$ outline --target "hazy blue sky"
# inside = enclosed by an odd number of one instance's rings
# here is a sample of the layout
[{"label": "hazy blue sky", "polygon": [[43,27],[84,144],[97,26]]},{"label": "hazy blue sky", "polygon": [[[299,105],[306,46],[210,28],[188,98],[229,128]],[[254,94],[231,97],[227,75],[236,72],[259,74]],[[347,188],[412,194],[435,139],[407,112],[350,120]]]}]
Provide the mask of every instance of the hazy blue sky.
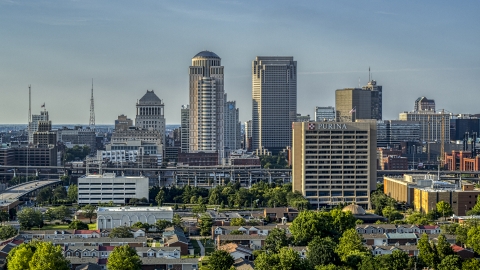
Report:
[{"label": "hazy blue sky", "polygon": [[435,99],[437,106],[453,113],[479,113],[480,61],[479,45],[480,41],[480,1],[340,1],[121,1],[117,0],[35,1],[0,0],[0,123],[26,123],[28,118],[28,85],[32,84],[32,112],[38,114],[44,101],[54,124],[67,123],[88,123],[89,117],[91,79],[94,79],[96,123],[112,124],[120,113],[135,118],[135,103],[148,89],[152,89],[165,102],[166,120],[169,124],[180,122],[180,106],[188,103],[188,68],[194,55],[203,50],[211,50],[219,55],[225,68],[225,88],[229,100],[237,100],[242,122],[251,118],[251,61],[258,55],[294,56],[298,66],[298,113],[313,115],[315,106],[334,105],[335,89],[364,85],[368,79],[368,66],[372,71],[373,77],[383,88],[383,103],[384,119],[397,119],[399,112],[413,109],[413,101],[420,95]]}]

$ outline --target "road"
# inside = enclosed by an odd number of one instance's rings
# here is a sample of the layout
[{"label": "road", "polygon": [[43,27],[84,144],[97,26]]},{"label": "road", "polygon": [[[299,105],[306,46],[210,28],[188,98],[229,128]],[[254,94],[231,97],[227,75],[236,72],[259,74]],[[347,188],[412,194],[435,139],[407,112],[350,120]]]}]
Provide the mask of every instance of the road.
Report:
[{"label": "road", "polygon": [[10,189],[1,192],[0,195],[0,207],[4,204],[8,204],[19,199],[22,196],[27,193],[43,187],[52,184],[59,182],[61,181],[59,180],[43,180],[39,181],[29,182],[28,183],[16,186]]}]

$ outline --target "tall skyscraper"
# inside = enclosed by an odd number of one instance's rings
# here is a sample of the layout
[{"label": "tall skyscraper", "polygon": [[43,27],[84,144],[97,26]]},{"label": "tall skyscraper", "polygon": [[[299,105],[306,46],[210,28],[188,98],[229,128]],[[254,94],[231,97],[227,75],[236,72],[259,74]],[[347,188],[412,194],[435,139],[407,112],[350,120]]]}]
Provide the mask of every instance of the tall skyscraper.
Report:
[{"label": "tall skyscraper", "polygon": [[188,153],[189,151],[189,124],[190,110],[190,106],[188,105],[182,105],[181,110],[181,138],[181,152],[184,153]]},{"label": "tall skyscraper", "polygon": [[252,63],[252,149],[261,153],[267,151],[276,154],[291,145],[292,131],[292,122],[296,122],[297,106],[297,62],[291,57],[258,56]]},{"label": "tall skyscraper", "polygon": [[225,101],[224,92],[224,68],[221,64],[221,58],[213,52],[207,51],[202,51],[193,57],[192,64],[189,68],[189,98],[190,104],[189,135],[189,152],[218,152],[219,158],[219,163],[223,160],[224,154],[224,106]]},{"label": "tall skyscraper", "polygon": [[342,122],[354,122],[358,119],[369,119],[382,120],[382,86],[378,85],[375,80],[370,80],[367,85],[360,88],[345,88],[336,90],[335,95],[336,105],[335,103],[336,111],[336,120]]},{"label": "tall skyscraper", "polygon": [[419,98],[415,100],[414,110],[415,112],[422,111],[431,111],[435,112],[435,102],[433,99],[429,99],[425,97],[419,97]]},{"label": "tall skyscraper", "polygon": [[249,121],[244,122],[244,149],[249,152],[253,151],[252,150],[252,120],[247,120]]},{"label": "tall skyscraper", "polygon": [[236,101],[227,101],[225,104],[225,124],[224,131],[225,137],[224,144],[226,152],[237,150],[241,148],[241,125],[239,119],[239,110],[236,106]]},{"label": "tall skyscraper", "polygon": [[39,113],[41,114],[37,115],[31,115],[31,122],[29,122],[28,127],[28,133],[29,143],[32,144],[34,140],[33,139],[33,134],[37,131],[39,130],[39,126],[41,122],[50,122],[49,119],[49,115],[45,108],[45,104],[43,104],[42,107],[44,110]]},{"label": "tall skyscraper", "polygon": [[315,111],[315,121],[319,122],[328,121],[335,121],[336,118],[335,113],[335,108],[331,106],[326,107],[322,107],[316,106]]},{"label": "tall skyscraper", "polygon": [[165,145],[165,126],[164,109],[164,105],[161,99],[155,94],[153,90],[147,90],[146,94],[137,102],[136,107],[136,111],[135,126],[140,128],[147,129],[155,130],[159,132],[161,137],[161,143]]}]

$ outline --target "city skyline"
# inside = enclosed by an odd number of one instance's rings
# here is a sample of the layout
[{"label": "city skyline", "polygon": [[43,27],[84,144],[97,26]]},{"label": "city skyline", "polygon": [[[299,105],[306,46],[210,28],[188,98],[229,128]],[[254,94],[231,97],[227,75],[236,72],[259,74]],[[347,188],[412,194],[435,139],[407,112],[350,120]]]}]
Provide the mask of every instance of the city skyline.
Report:
[{"label": "city skyline", "polygon": [[[375,81],[383,86],[383,119],[397,119],[400,112],[413,110],[412,102],[423,95],[436,100],[437,109],[444,108],[453,113],[475,113],[475,89],[480,83],[477,73],[480,68],[475,46],[480,38],[476,30],[480,23],[475,17],[479,3],[441,3],[429,1],[420,3],[385,3],[376,1],[356,2],[266,2],[258,3],[250,2],[209,1],[198,3],[177,1],[173,3],[145,2],[46,1],[40,3],[35,2],[0,1],[0,33],[4,40],[0,52],[0,92],[0,123],[28,123],[28,85],[32,84],[32,114],[38,114],[44,102],[54,124],[79,123],[88,124],[91,84],[94,78],[95,112],[96,124],[113,124],[119,114],[134,116],[135,111],[134,102],[147,90],[153,90],[165,103],[165,119],[168,124],[180,124],[180,105],[188,103],[188,80],[185,76],[192,57],[199,51],[208,50],[220,54],[225,71],[225,91],[231,100],[236,100],[241,123],[251,119],[251,60],[258,56],[293,56],[298,63],[298,114],[314,116],[315,106],[334,106],[336,89],[354,87],[367,84],[369,65]],[[206,35],[209,31],[219,34]]]}]

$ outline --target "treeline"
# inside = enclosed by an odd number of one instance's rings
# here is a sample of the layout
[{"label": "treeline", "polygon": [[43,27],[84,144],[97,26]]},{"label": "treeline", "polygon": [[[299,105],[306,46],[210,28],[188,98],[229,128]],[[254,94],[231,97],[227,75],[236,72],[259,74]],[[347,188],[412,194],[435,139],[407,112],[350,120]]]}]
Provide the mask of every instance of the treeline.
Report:
[{"label": "treeline", "polygon": [[211,189],[189,186],[164,188],[154,187],[150,188],[150,192],[149,196],[152,200],[154,198],[158,205],[165,203],[178,204],[203,204],[216,205],[222,208],[239,208],[275,207],[290,206],[301,210],[308,209],[309,205],[308,201],[298,192],[292,192],[292,184],[279,185],[275,183],[269,184],[265,182],[260,182],[253,184],[251,188],[247,188],[241,187],[239,183],[229,183],[224,186],[217,186]]},{"label": "treeline", "polygon": [[[430,241],[427,235],[423,234],[418,243],[419,257],[411,257],[405,252],[398,250],[394,251],[390,254],[373,256],[372,252],[363,244],[363,239],[355,230],[356,220],[350,212],[346,213],[337,208],[329,212],[319,211],[321,212],[302,211],[290,226],[291,236],[290,238],[283,229],[273,229],[266,238],[263,250],[255,251],[255,269],[263,270],[276,269],[284,269],[331,270],[335,269],[368,270],[390,270],[421,269],[425,267],[438,270],[469,269],[480,269],[480,262],[474,259],[463,261],[452,250],[444,235],[440,235],[436,244]],[[293,246],[307,246],[306,258],[302,259],[297,250]],[[475,240],[480,244],[480,239]],[[472,238],[471,243],[475,242]]]}]

